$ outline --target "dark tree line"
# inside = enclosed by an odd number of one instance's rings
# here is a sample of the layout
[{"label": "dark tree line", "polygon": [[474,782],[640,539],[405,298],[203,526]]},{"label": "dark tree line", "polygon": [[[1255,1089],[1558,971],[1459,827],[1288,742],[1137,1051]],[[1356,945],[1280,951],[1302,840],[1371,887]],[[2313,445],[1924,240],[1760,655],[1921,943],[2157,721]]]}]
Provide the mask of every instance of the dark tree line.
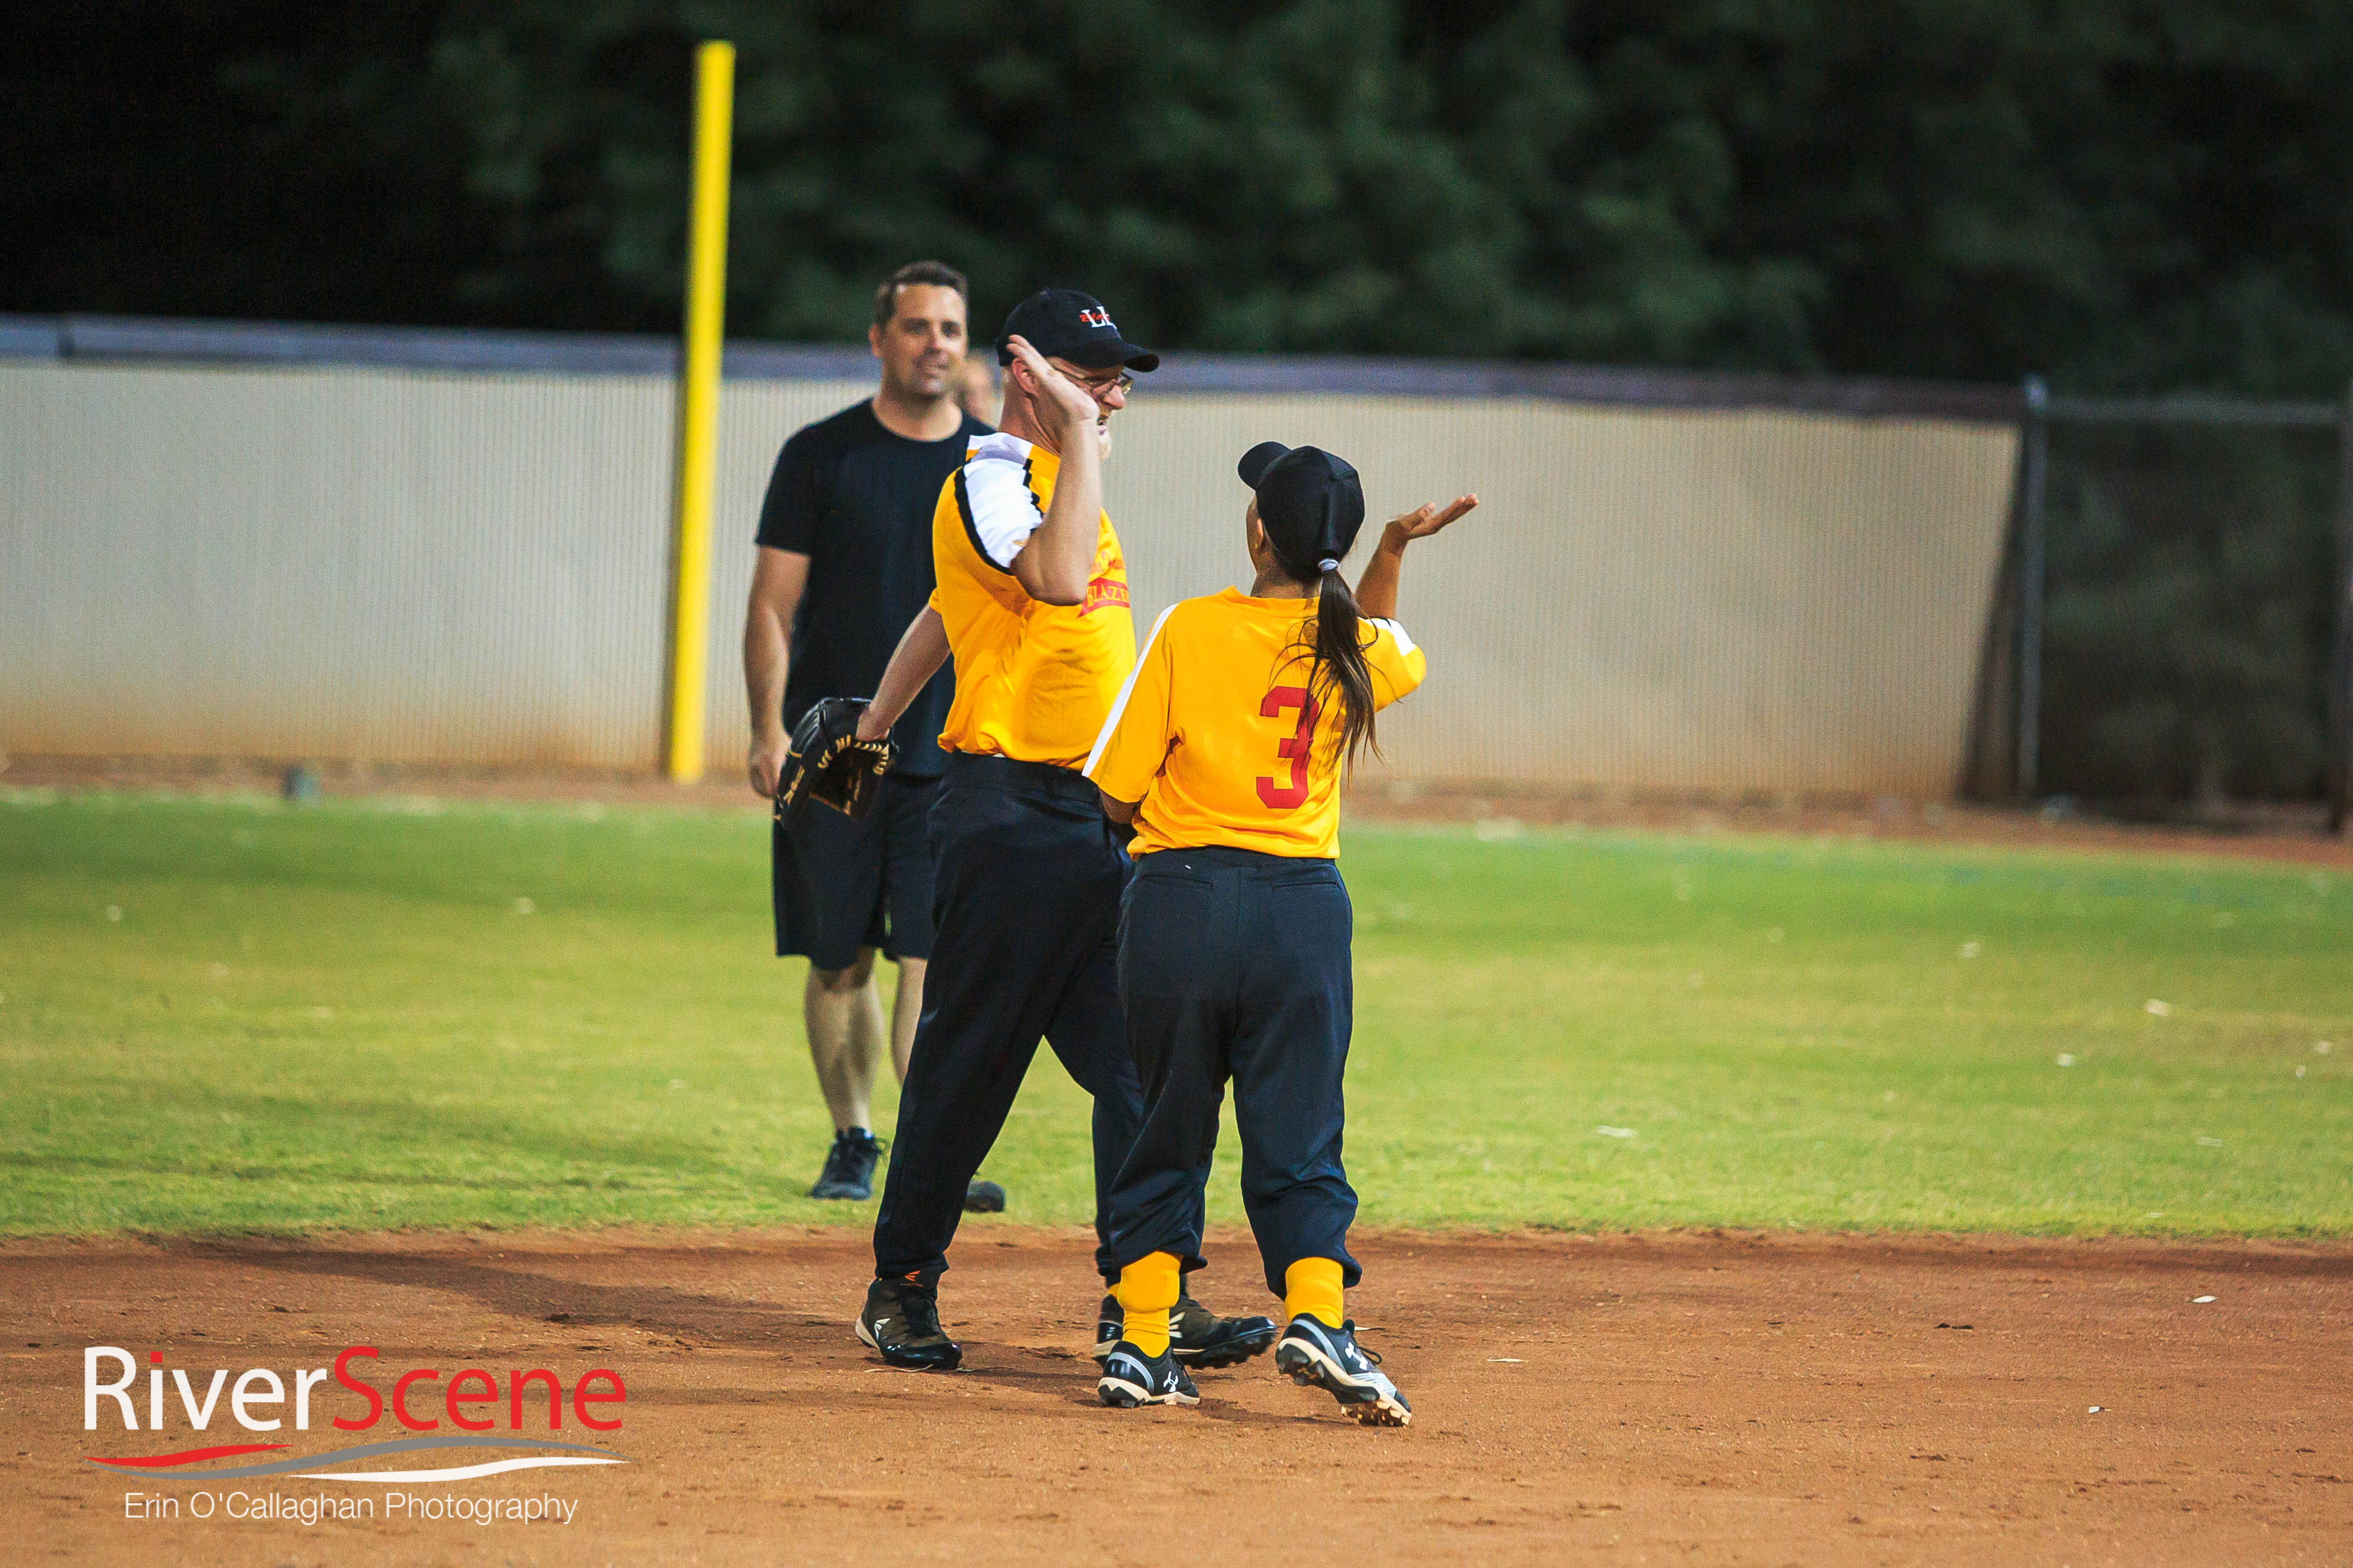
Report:
[{"label": "dark tree line", "polygon": [[2193,387],[2337,396],[2353,363],[2353,11],[2327,0],[377,0],[364,6],[272,0],[84,0],[16,11],[0,132],[16,242],[0,249],[0,309],[670,331],[677,316],[691,47],[705,36],[741,47],[730,310],[733,331],[786,339],[855,338],[875,275],[915,255],[943,255],[973,274],[984,321],[1042,281],[1078,281],[1107,297],[1134,332],[1175,346],[1497,356],[2006,379],[2039,367],[2073,388]]}]

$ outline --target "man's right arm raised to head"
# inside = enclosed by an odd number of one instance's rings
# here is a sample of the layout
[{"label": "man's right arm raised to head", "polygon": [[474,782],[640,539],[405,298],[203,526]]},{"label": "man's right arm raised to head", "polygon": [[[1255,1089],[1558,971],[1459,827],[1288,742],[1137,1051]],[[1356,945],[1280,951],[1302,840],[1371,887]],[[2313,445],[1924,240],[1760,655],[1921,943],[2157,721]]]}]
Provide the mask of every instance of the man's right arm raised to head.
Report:
[{"label": "man's right arm raised to head", "polygon": [[858,726],[857,734],[860,741],[881,740],[948,659],[951,650],[942,616],[936,608],[927,605],[910,625],[901,639]]},{"label": "man's right arm raised to head", "polygon": [[1016,359],[1008,377],[1020,376],[1036,418],[1053,422],[1053,444],[1060,459],[1053,497],[1041,521],[1012,561],[1011,570],[1027,594],[1042,603],[1065,606],[1083,604],[1098,550],[1103,499],[1100,448],[1094,433],[1100,410],[1092,396],[1060,373],[1024,339],[1016,334],[1007,343]]}]

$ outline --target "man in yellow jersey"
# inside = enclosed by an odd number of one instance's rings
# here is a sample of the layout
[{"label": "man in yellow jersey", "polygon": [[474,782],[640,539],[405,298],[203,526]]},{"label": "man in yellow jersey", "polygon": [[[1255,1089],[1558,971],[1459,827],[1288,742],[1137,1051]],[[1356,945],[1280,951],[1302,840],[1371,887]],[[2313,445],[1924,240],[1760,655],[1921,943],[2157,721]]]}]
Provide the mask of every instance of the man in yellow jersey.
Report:
[{"label": "man in yellow jersey", "polygon": [[1102,1402],[1116,1407],[1198,1404],[1198,1392],[1170,1351],[1168,1315],[1184,1268],[1200,1266],[1204,1194],[1229,1079],[1242,1146],[1241,1194],[1270,1287],[1293,1319],[1275,1352],[1278,1370],[1332,1393],[1353,1416],[1369,1425],[1408,1425],[1411,1409],[1344,1317],[1344,1292],[1360,1274],[1345,1241],[1358,1203],[1343,1167],[1344,1077],[1353,1020],[1350,903],[1335,861],[1344,764],[1374,735],[1375,713],[1421,684],[1425,657],[1392,616],[1404,550],[1475,507],[1472,495],[1393,521],[1355,593],[1338,572],[1364,521],[1364,494],[1355,468],[1324,451],[1266,442],[1243,457],[1240,476],[1255,491],[1243,531],[1256,577],[1252,589],[1184,601],[1161,616],[1085,766],[1113,819],[1134,822],[1136,870],[1123,911],[1118,974],[1134,1056],[1146,1089],[1145,1124],[1117,1180],[1111,1206],[1123,1329],[1097,1384]]},{"label": "man in yellow jersey", "polygon": [[[1124,341],[1101,301],[1073,290],[1046,289],[1017,306],[997,345],[1006,374],[1000,431],[971,439],[965,462],[942,489],[933,529],[936,591],[902,638],[859,727],[861,739],[879,739],[953,650],[956,692],[939,741],[948,753],[929,821],[934,860],[934,942],[875,1233],[876,1276],[858,1321],[859,1337],[896,1366],[944,1370],[960,1364],[961,1348],[939,1327],[936,1290],[970,1179],[995,1142],[1042,1036],[1092,1100],[1099,1270],[1114,1281],[1105,1226],[1111,1186],[1140,1126],[1142,1102],[1114,976],[1118,905],[1128,870],[1122,832],[1104,817],[1097,791],[1078,771],[1135,659],[1122,546],[1103,507],[1102,463],[1110,417],[1125,405],[1132,374],[1155,369],[1159,356]],[[1219,1320],[1191,1303],[1179,1303],[1190,1365],[1224,1365],[1266,1350],[1277,1334],[1271,1319]]]}]

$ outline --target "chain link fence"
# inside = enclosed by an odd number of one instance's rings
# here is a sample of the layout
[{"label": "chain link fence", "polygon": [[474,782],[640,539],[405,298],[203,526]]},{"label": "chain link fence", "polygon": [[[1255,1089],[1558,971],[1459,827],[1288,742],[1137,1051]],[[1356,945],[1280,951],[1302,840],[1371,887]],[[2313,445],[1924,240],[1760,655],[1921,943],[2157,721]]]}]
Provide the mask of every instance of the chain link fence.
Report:
[{"label": "chain link fence", "polygon": [[2027,384],[2017,505],[1996,618],[1989,635],[1971,793],[2066,806],[2078,801],[2119,816],[2219,820],[2255,805],[2327,802],[2333,831],[2345,826],[2348,769],[2348,694],[2353,680],[2353,404],[2052,397],[2032,380]]}]

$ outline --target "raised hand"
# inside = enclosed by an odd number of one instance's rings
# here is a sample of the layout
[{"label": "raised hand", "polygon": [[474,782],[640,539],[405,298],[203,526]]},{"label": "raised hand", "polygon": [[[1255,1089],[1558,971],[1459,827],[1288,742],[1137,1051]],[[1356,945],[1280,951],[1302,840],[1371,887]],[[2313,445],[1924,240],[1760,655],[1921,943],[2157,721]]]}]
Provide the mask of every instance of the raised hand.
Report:
[{"label": "raised hand", "polygon": [[1013,354],[1016,365],[1027,374],[1033,400],[1041,405],[1040,412],[1056,418],[1066,431],[1092,430],[1101,412],[1094,397],[1050,363],[1023,337],[1016,333],[1008,339],[1008,347]]},{"label": "raised hand", "polygon": [[1426,503],[1413,511],[1396,517],[1386,525],[1385,535],[1402,542],[1434,535],[1477,507],[1480,500],[1475,493],[1461,495],[1441,509],[1435,503]]},{"label": "raised hand", "polygon": [[1403,557],[1409,542],[1436,534],[1478,506],[1477,495],[1466,493],[1442,508],[1430,502],[1388,521],[1355,591],[1360,610],[1366,615],[1381,617],[1394,616]]}]

